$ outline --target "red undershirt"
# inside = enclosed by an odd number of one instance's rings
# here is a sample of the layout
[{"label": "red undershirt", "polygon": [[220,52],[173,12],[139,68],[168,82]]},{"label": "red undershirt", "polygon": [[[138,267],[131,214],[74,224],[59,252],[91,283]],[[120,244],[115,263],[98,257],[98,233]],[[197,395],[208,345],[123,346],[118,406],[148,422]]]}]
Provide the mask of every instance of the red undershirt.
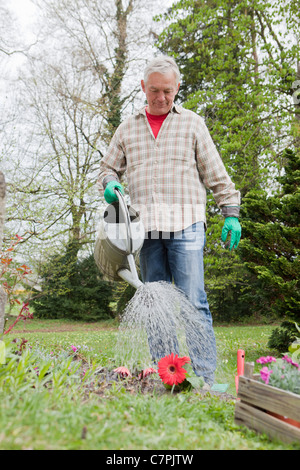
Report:
[{"label": "red undershirt", "polygon": [[146,109],[146,115],[147,117],[153,133],[155,137],[156,138],[158,134],[164,120],[165,120],[169,113],[161,115],[153,115],[148,113]]}]

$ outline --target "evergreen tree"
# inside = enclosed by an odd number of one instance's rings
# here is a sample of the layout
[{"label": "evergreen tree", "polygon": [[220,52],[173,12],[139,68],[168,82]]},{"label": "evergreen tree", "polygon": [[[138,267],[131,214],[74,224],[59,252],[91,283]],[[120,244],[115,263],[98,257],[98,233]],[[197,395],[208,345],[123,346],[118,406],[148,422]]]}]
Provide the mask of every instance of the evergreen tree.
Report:
[{"label": "evergreen tree", "polygon": [[265,191],[251,191],[244,199],[242,208],[243,216],[243,228],[244,238],[241,244],[241,256],[249,270],[255,275],[257,281],[253,290],[253,301],[264,299],[264,303],[257,304],[257,308],[262,308],[274,313],[280,317],[292,319],[296,321],[300,321],[299,248],[299,225],[300,219],[299,215],[300,195],[299,183],[300,179],[300,155],[288,148],[284,153],[286,161],[284,175],[278,179],[281,184],[281,192],[277,195],[269,197]]},{"label": "evergreen tree", "polygon": [[102,280],[102,275],[96,266],[94,259],[92,255],[82,260],[77,261],[77,250],[71,243],[67,249],[65,254],[56,256],[48,263],[43,268],[42,274],[43,278],[42,289],[42,294],[35,297],[31,302],[37,317],[54,319],[61,318],[66,318],[76,320],[95,321],[114,317],[109,305],[112,298],[113,289],[111,283]]},{"label": "evergreen tree", "polygon": [[214,319],[220,321],[237,321],[241,320],[245,317],[251,316],[252,312],[251,307],[252,303],[245,301],[247,293],[249,289],[248,285],[251,274],[247,272],[244,265],[239,256],[239,249],[230,251],[226,249],[220,238],[221,233],[224,222],[224,218],[216,207],[213,197],[209,194],[207,200],[207,230],[206,237],[207,239],[204,256],[205,276],[206,289],[210,307]]}]

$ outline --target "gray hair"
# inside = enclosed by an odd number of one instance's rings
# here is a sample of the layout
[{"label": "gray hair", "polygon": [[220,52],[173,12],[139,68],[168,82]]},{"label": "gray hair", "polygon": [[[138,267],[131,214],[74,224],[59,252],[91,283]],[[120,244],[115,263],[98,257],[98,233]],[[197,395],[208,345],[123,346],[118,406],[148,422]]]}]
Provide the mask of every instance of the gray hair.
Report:
[{"label": "gray hair", "polygon": [[179,69],[174,59],[169,56],[164,55],[157,57],[150,61],[147,65],[144,72],[144,82],[146,85],[149,75],[156,72],[163,74],[169,73],[171,71],[175,74],[176,84],[177,86],[180,81],[180,74]]}]

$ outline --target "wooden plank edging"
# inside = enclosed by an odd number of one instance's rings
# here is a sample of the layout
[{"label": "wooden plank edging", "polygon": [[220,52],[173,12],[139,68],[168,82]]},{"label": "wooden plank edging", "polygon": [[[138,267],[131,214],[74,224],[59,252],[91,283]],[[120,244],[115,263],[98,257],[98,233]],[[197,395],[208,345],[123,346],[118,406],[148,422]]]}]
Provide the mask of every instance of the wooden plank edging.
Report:
[{"label": "wooden plank edging", "polygon": [[247,403],[262,409],[282,415],[300,422],[300,395],[295,394],[257,381],[243,376],[240,376],[239,381],[238,398],[243,402]]},{"label": "wooden plank edging", "polygon": [[286,443],[296,443],[300,442],[300,429],[276,418],[270,415],[266,412],[255,407],[242,402],[237,402],[235,409],[235,423],[241,426],[245,426],[257,432],[266,434],[271,438],[279,440]]}]

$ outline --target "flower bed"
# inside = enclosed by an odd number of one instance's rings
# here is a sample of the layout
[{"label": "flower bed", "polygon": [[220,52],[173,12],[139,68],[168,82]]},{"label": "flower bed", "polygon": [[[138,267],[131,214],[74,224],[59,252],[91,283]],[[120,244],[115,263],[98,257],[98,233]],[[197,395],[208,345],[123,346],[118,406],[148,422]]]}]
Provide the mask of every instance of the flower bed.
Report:
[{"label": "flower bed", "polygon": [[300,442],[300,402],[300,395],[280,388],[263,383],[258,380],[260,375],[253,375],[254,363],[246,363],[244,375],[239,377],[238,400],[235,407],[235,422],[239,425],[245,426],[255,431],[266,434],[272,439],[277,439],[287,443]]}]

